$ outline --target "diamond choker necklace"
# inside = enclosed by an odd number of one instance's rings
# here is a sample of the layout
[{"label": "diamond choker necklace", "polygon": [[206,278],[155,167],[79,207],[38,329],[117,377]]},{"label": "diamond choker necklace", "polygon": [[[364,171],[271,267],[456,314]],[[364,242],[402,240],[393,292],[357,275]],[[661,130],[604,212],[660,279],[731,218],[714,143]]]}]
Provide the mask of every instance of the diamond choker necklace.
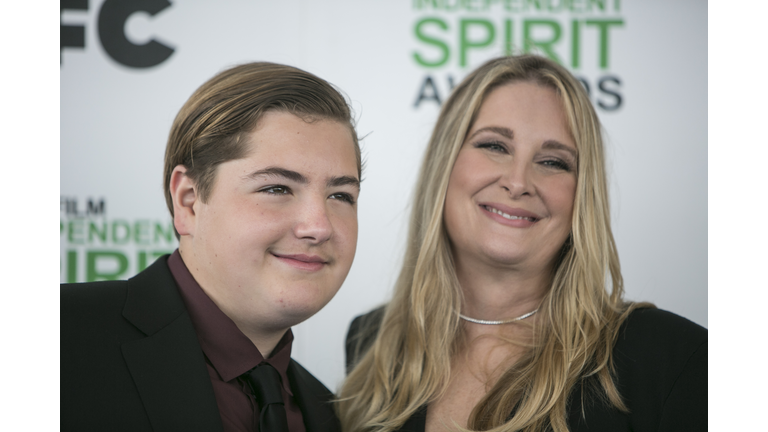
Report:
[{"label": "diamond choker necklace", "polygon": [[471,318],[461,314],[459,314],[460,318],[473,323],[487,325],[497,325],[506,324],[525,319],[535,314],[539,310],[537,309],[530,312],[515,318],[508,320],[491,321],[487,320],[483,320]]}]

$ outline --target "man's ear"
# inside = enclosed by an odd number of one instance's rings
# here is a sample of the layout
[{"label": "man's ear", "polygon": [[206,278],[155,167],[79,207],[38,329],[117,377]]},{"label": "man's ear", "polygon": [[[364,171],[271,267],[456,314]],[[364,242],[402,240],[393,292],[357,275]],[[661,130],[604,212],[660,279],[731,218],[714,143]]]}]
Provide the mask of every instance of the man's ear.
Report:
[{"label": "man's ear", "polygon": [[198,198],[197,189],[194,183],[186,174],[187,170],[185,166],[181,165],[177,165],[174,169],[171,175],[169,188],[174,210],[174,225],[180,236],[194,234],[195,220],[195,214],[194,205]]}]

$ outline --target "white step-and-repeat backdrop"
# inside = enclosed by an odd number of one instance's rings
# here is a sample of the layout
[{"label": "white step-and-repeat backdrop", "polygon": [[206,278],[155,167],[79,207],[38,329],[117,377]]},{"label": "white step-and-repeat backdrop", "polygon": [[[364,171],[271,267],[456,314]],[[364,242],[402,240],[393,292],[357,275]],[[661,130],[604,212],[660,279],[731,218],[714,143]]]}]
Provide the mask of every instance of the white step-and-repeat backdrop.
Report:
[{"label": "white step-and-repeat backdrop", "polygon": [[343,340],[350,320],[387,300],[400,263],[410,199],[422,153],[441,105],[454,85],[484,60],[511,52],[533,51],[554,59],[569,68],[587,87],[605,128],[608,146],[614,227],[629,299],[651,301],[707,327],[707,3],[696,0],[385,0],[376,1],[158,0],[61,0],[61,189],[60,262],[62,282],[128,278],[177,246],[162,194],[162,159],[168,131],[176,112],[198,86],[225,67],[258,60],[289,64],[310,71],[342,88],[352,102],[367,164],[359,205],[359,239],[357,256],[345,284],[330,305],[295,329],[294,357],[334,390],[343,379]]}]

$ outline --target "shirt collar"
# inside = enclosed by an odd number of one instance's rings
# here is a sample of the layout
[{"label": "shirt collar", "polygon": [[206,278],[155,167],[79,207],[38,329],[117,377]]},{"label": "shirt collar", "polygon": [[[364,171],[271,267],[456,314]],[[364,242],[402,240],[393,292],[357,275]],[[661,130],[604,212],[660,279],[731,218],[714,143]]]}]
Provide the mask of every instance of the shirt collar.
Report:
[{"label": "shirt collar", "polygon": [[276,346],[269,358],[265,360],[254,344],[240,330],[236,325],[210,298],[200,286],[189,271],[177,249],[168,259],[168,266],[179,287],[179,291],[188,311],[202,349],[211,364],[223,380],[228,382],[238,377],[264,361],[270,363],[280,373],[285,390],[292,395],[287,376],[287,370],[290,359],[293,338],[292,331],[288,329]]}]

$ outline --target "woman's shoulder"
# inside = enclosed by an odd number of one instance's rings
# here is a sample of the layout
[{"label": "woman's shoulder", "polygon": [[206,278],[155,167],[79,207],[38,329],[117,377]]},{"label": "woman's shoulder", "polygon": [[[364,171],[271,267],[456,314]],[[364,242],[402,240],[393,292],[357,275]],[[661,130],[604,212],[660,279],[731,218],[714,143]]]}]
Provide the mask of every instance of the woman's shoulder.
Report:
[{"label": "woman's shoulder", "polygon": [[363,329],[374,328],[378,328],[380,325],[385,311],[386,305],[383,305],[363,314],[357,316],[352,320],[347,337],[354,336]]},{"label": "woman's shoulder", "polygon": [[365,314],[355,317],[352,321],[348,330],[345,343],[346,361],[346,370],[348,374],[353,367],[367,351],[373,343],[377,334],[383,318],[386,305],[377,308]]},{"label": "woman's shoulder", "polygon": [[620,329],[613,352],[617,385],[628,406],[637,430],[674,430],[679,426],[688,426],[707,421],[707,329],[671,312],[652,308],[642,308],[632,312]]},{"label": "woman's shoulder", "polygon": [[631,313],[623,324],[618,334],[615,350],[633,356],[657,356],[665,353],[681,355],[691,353],[707,342],[708,336],[707,329],[685,318],[668,311],[654,308],[638,308]]}]

